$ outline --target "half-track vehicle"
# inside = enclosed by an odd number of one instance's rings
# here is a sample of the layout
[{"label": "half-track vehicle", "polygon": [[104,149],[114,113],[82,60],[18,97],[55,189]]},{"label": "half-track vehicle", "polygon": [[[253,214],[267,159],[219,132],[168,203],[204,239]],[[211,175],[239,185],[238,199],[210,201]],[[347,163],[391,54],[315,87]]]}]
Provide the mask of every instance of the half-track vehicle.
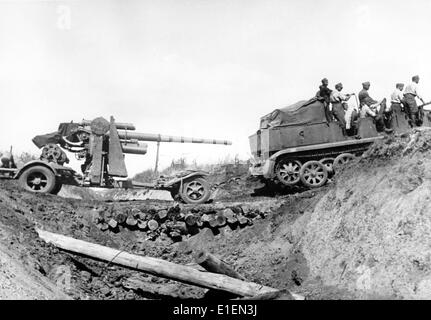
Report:
[{"label": "half-track vehicle", "polygon": [[[337,168],[358,156],[368,149],[370,145],[387,134],[384,130],[377,131],[373,118],[369,117],[356,119],[357,134],[349,137],[338,121],[328,119],[325,113],[324,103],[316,98],[306,101],[302,101],[286,107],[277,109],[261,118],[259,131],[249,137],[250,146],[253,157],[250,168],[250,173],[266,182],[270,181],[290,187],[301,183],[307,187],[314,188],[324,185]],[[393,112],[393,117],[391,134],[408,131],[411,127],[406,114],[402,112]],[[423,115],[423,126],[431,126],[431,113],[421,108]]]}]

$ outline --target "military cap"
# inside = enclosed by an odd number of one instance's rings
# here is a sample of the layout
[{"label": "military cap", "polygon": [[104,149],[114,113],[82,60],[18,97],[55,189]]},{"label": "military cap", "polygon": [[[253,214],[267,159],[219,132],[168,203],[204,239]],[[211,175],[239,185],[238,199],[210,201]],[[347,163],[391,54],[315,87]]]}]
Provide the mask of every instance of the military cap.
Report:
[{"label": "military cap", "polygon": [[363,86],[368,85],[370,85],[370,82],[368,81],[362,83]]},{"label": "military cap", "polygon": [[338,82],[335,86],[335,88],[342,87],[343,86],[341,82],[339,84]]}]

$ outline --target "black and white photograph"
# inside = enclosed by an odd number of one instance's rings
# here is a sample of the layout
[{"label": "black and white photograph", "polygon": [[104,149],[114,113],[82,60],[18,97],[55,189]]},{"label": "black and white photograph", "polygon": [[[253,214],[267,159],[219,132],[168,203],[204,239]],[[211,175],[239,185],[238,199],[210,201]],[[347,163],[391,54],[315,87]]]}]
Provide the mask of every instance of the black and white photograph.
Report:
[{"label": "black and white photograph", "polygon": [[268,302],[292,306],[314,300],[431,300],[431,0],[0,0],[0,300],[54,300],[131,301],[142,310],[158,300],[159,319],[243,319],[269,318]]}]

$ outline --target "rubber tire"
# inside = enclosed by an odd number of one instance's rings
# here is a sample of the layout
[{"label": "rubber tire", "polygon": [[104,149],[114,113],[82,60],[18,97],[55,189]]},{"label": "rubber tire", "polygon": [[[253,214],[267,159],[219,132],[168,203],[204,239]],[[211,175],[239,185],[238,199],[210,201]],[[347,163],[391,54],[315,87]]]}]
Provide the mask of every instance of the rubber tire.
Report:
[{"label": "rubber tire", "polygon": [[[312,160],[307,162],[301,167],[300,174],[300,178],[303,184],[308,187],[311,188],[317,188],[323,186],[328,180],[328,173],[325,166],[321,163],[317,161]],[[308,165],[309,167],[311,165],[316,165],[322,169],[323,169],[323,180],[317,184],[311,184],[305,179],[304,174],[307,169]]]},{"label": "rubber tire", "polygon": [[347,162],[349,162],[355,159],[356,158],[353,154],[349,153],[342,153],[336,157],[333,163],[333,167],[334,171],[335,172],[341,168],[343,167],[343,166],[346,162],[343,161],[343,159],[347,157],[347,158],[351,159]]},{"label": "rubber tire", "polygon": [[61,190],[63,185],[62,183],[57,181],[54,188],[50,193],[54,195],[57,195],[60,191]]},{"label": "rubber tire", "polygon": [[[279,182],[286,186],[292,186],[297,184],[300,180],[300,170],[302,166],[301,162],[299,162],[299,161],[287,158],[283,158],[278,161],[275,168],[275,171],[277,179]],[[282,179],[279,173],[279,169],[285,162],[293,162],[299,165],[298,176],[295,180],[291,182],[287,182]]]},{"label": "rubber tire", "polygon": [[[193,178],[191,179],[183,182],[183,184],[180,196],[183,201],[188,204],[199,204],[206,203],[209,199],[211,195],[210,185],[209,184],[205,179],[201,178]],[[187,187],[190,183],[194,182],[196,181],[202,184],[204,188],[204,194],[200,199],[196,200],[192,199],[188,197],[185,191]]]},{"label": "rubber tire", "polygon": [[[54,173],[49,169],[43,166],[33,166],[24,170],[20,176],[18,180],[19,185],[26,190],[31,192],[40,193],[50,193],[55,189],[56,183],[56,178]],[[28,178],[30,174],[34,173],[38,172],[44,175],[47,179],[47,184],[45,188],[41,190],[34,190],[30,187],[28,186],[27,181]]]}]

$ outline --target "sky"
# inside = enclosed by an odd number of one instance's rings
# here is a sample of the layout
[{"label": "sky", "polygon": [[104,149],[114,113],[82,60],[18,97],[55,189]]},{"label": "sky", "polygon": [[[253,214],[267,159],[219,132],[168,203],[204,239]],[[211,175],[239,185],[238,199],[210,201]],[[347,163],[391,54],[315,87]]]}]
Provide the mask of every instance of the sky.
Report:
[{"label": "sky", "polygon": [[[322,78],[327,77],[332,88],[338,82],[342,82],[346,93],[359,92],[363,81],[371,81],[370,95],[377,100],[390,96],[397,82],[408,83],[413,75],[420,74],[420,88],[425,101],[431,101],[431,46],[429,34],[431,27],[431,0],[400,1],[396,0],[236,0],[74,0],[66,1],[0,0],[0,150],[8,149],[12,145],[16,153],[24,152],[41,153],[31,141],[34,136],[55,131],[59,123],[114,116],[117,121],[134,123],[138,132],[232,140],[232,146],[163,143],[160,148],[160,167],[167,167],[174,158],[185,157],[189,162],[214,163],[237,157],[247,159],[251,156],[247,138],[258,130],[260,117],[278,108],[311,98],[315,94]],[[155,166],[156,144],[149,142],[147,155],[125,155],[129,176]],[[77,162],[71,165],[78,170]]]}]

